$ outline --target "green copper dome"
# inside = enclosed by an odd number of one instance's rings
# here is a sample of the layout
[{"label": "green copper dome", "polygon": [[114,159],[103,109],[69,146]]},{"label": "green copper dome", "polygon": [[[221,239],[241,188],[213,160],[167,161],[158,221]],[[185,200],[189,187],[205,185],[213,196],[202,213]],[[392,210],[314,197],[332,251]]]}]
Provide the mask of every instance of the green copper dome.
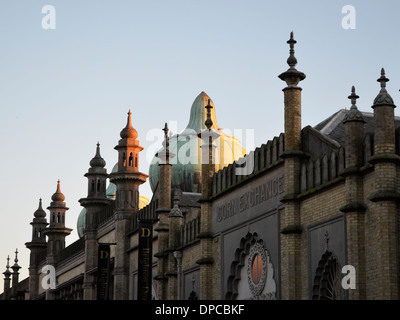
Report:
[{"label": "green copper dome", "polygon": [[[212,129],[218,130],[221,136],[217,139],[216,166],[216,172],[246,154],[246,150],[242,148],[239,140],[231,135],[225,134],[219,126],[217,121],[215,107],[213,102],[207,94],[203,91],[197,96],[192,105],[190,112],[190,118],[187,126],[180,134],[176,134],[170,137],[169,146],[169,151],[176,155],[169,161],[172,165],[171,172],[172,188],[178,188],[185,192],[201,192],[201,141],[197,135],[201,130],[206,129],[205,123],[207,116],[206,106],[209,100],[212,107],[211,111]],[[159,158],[154,157],[149,168],[149,180],[152,191],[154,192],[157,186],[159,177]]]}]

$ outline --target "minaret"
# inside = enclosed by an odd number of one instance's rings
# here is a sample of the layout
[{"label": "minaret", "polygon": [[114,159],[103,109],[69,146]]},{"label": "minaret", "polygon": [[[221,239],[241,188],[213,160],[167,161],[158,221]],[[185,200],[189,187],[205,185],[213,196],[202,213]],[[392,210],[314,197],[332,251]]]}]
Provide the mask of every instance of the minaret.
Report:
[{"label": "minaret", "polygon": [[39,272],[38,268],[39,260],[39,254],[47,249],[47,244],[44,232],[45,229],[48,224],[46,218],[46,213],[42,207],[42,199],[40,199],[38,209],[34,213],[34,217],[31,223],[32,227],[32,237],[31,242],[25,243],[26,247],[31,251],[30,255],[29,276],[29,299],[34,299],[38,296],[39,282]]},{"label": "minaret", "polygon": [[58,180],[56,192],[52,196],[52,201],[47,209],[50,211],[50,222],[48,227],[43,231],[48,238],[47,253],[47,263],[55,267],[57,263],[58,253],[65,248],[65,238],[71,233],[72,229],[66,228],[65,223],[65,217],[66,211],[70,208],[66,208],[65,197],[60,188],[60,180]]},{"label": "minaret", "polygon": [[155,155],[160,159],[159,164],[159,201],[157,210],[158,224],[155,230],[158,234],[158,252],[154,255],[157,259],[157,274],[155,278],[158,282],[157,289],[157,297],[161,300],[167,299],[167,292],[168,280],[166,273],[168,266],[168,258],[169,254],[167,250],[169,245],[169,227],[168,216],[171,209],[171,172],[172,164],[170,164],[170,159],[176,155],[169,151],[169,146],[168,127],[166,122],[163,129],[164,133],[163,149]]},{"label": "minaret", "polygon": [[214,263],[211,228],[212,222],[212,216],[211,203],[209,200],[212,194],[212,180],[215,170],[215,152],[216,146],[215,139],[219,138],[219,133],[215,130],[211,128],[213,124],[211,117],[211,109],[213,108],[210,104],[210,100],[208,100],[208,104],[204,107],[207,109],[207,118],[205,122],[207,129],[202,130],[199,134],[199,138],[202,140],[201,149],[201,168],[202,190],[202,196],[200,200],[201,204],[200,233],[198,236],[200,239],[200,259],[195,262],[200,265],[200,300],[218,298],[212,296],[212,287],[214,280],[215,271],[213,267]]},{"label": "minaret", "polygon": [[398,255],[398,244],[397,235],[398,233],[397,204],[400,199],[400,195],[397,186],[398,182],[397,177],[398,166],[400,163],[400,158],[396,153],[395,136],[394,110],[395,106],[393,100],[386,89],[386,84],[389,80],[385,75],[385,71],[382,67],[381,73],[381,77],[377,80],[380,84],[381,88],[379,93],[375,99],[372,107],[374,111],[375,130],[374,139],[374,155],[370,157],[369,162],[374,165],[374,174],[375,178],[374,187],[374,192],[368,199],[375,203],[370,207],[370,214],[373,219],[375,228],[368,241],[367,247],[369,248],[371,258],[367,272],[367,277],[373,277],[378,289],[372,298],[376,299],[399,299],[399,272],[398,259],[394,258]]},{"label": "minaret", "polygon": [[10,278],[12,273],[11,272],[9,269],[10,268],[9,263],[9,261],[10,259],[8,255],[7,260],[6,271],[4,272],[3,273],[5,277],[4,280],[4,284],[3,299],[5,300],[9,300],[10,298],[10,284],[11,280]]},{"label": "minaret", "polygon": [[[301,93],[302,89],[297,84],[306,78],[305,74],[296,69],[297,60],[294,55],[294,45],[296,42],[293,37],[293,32],[291,32],[290,38],[287,42],[290,47],[290,54],[287,62],[289,66],[288,70],[279,75],[280,79],[286,82],[287,86],[283,89],[284,95],[284,120],[285,124],[284,141],[285,147],[284,153],[280,156],[284,159],[285,181],[285,195],[281,201],[285,203],[285,207],[280,217],[280,223],[281,231],[285,230],[285,232],[280,234],[281,244],[281,293],[282,299],[300,299],[301,295],[301,283],[302,276],[300,268],[300,246],[301,236],[298,230],[301,230],[300,225],[300,215],[299,204],[296,197],[300,190],[300,161],[304,154],[302,150],[301,129]],[[295,230],[288,233],[286,230]]]},{"label": "minaret", "polygon": [[91,271],[96,267],[98,250],[97,234],[96,230],[99,222],[97,218],[97,213],[103,208],[111,203],[111,200],[107,199],[106,192],[106,182],[108,175],[105,167],[106,163],[100,154],[100,144],[97,143],[96,153],[90,162],[90,167],[85,175],[88,179],[88,193],[87,198],[83,198],[79,200],[80,204],[86,209],[86,216],[84,233],[85,243],[85,272],[83,288],[83,300],[92,300],[96,299],[95,280],[95,274]]},{"label": "minaret", "polygon": [[346,221],[347,264],[351,265],[357,270],[356,283],[356,288],[349,291],[349,298],[355,300],[366,299],[365,266],[365,238],[364,217],[366,209],[366,205],[364,202],[363,177],[360,173],[360,168],[364,165],[363,156],[363,143],[365,132],[364,127],[365,121],[361,113],[356,106],[356,101],[359,97],[355,92],[355,87],[352,85],[351,95],[347,97],[351,100],[351,106],[343,121],[345,129],[345,169],[339,174],[345,178],[346,203],[340,210],[344,213]]},{"label": "minaret", "polygon": [[129,247],[129,241],[127,234],[130,220],[133,214],[138,211],[139,201],[139,186],[145,182],[148,176],[140,172],[138,167],[139,161],[139,152],[144,149],[139,144],[137,131],[133,128],[130,109],[129,109],[126,127],[120,133],[121,138],[118,144],[115,148],[118,152],[118,171],[110,174],[110,182],[114,183],[117,189],[115,202],[116,206],[115,217],[115,237],[116,245],[115,250],[114,273],[114,299],[119,300],[127,300],[129,297],[129,261],[127,251]]},{"label": "minaret", "polygon": [[12,280],[11,297],[15,299],[17,299],[17,290],[16,292],[18,281],[19,283],[19,269],[21,269],[21,268],[18,264],[18,251],[16,248],[15,254],[14,265],[10,268],[13,270],[12,275]]}]

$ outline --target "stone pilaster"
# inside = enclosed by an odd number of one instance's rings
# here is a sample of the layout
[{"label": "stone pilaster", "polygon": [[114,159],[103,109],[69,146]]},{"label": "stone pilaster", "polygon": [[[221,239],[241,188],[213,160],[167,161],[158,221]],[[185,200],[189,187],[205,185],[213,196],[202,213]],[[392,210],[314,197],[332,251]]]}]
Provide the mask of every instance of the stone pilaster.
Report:
[{"label": "stone pilaster", "polygon": [[386,84],[389,80],[385,75],[384,69],[381,69],[381,77],[377,80],[381,85],[381,89],[373,104],[375,125],[374,150],[374,155],[370,158],[369,162],[374,165],[375,185],[375,192],[368,198],[376,204],[371,209],[371,215],[374,215],[376,223],[375,231],[376,235],[374,243],[370,243],[369,248],[371,248],[376,256],[376,264],[369,267],[373,270],[373,276],[377,284],[376,299],[399,299],[399,272],[398,239],[397,241],[398,233],[397,204],[400,199],[400,195],[398,191],[396,178],[400,157],[395,154],[395,146],[394,105],[393,100],[386,90]]},{"label": "stone pilaster", "polygon": [[295,69],[297,61],[294,55],[294,45],[296,42],[293,38],[293,31],[290,38],[287,42],[290,46],[290,55],[287,61],[289,69],[278,77],[287,83],[287,87],[283,89],[284,94],[285,134],[285,150],[281,156],[284,160],[285,180],[285,187],[286,195],[280,200],[285,203],[285,208],[281,211],[280,220],[281,233],[280,237],[281,251],[281,299],[301,299],[301,279],[306,273],[301,270],[301,236],[300,213],[299,204],[296,198],[300,190],[300,160],[304,155],[302,151],[301,132],[301,88],[297,86],[300,81],[305,79],[305,74]]},{"label": "stone pilaster", "polygon": [[353,85],[351,95],[347,98],[351,99],[352,105],[345,117],[343,121],[345,128],[345,168],[340,174],[345,177],[346,203],[340,210],[345,214],[346,224],[347,264],[354,266],[356,273],[356,288],[349,290],[349,299],[357,300],[366,298],[365,253],[365,216],[366,206],[363,200],[363,178],[360,169],[363,164],[363,141],[365,132],[364,127],[365,122],[361,113],[356,106],[356,99],[360,98],[355,93],[355,89]]}]

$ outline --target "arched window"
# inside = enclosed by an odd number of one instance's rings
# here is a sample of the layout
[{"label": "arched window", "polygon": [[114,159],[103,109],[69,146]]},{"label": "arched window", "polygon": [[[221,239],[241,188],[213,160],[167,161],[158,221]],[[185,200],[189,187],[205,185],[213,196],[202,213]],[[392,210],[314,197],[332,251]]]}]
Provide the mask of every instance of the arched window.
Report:
[{"label": "arched window", "polygon": [[100,189],[100,179],[98,179],[97,182],[97,190],[99,193]]},{"label": "arched window", "polygon": [[131,151],[129,158],[129,166],[133,167],[133,155]]},{"label": "arched window", "polygon": [[52,222],[55,223],[55,212],[53,212],[52,215]]},{"label": "arched window", "polygon": [[135,167],[139,166],[138,165],[137,160],[137,156],[135,156]]},{"label": "arched window", "polygon": [[91,191],[94,192],[95,190],[95,183],[93,179],[91,182]]},{"label": "arched window", "polygon": [[122,160],[122,166],[124,166],[125,168],[126,164],[126,157],[125,153],[123,153]]},{"label": "arched window", "polygon": [[57,223],[60,223],[61,219],[60,221],[60,212],[58,212],[57,217]]},{"label": "arched window", "polygon": [[39,228],[38,235],[39,239],[41,236],[41,228]]}]

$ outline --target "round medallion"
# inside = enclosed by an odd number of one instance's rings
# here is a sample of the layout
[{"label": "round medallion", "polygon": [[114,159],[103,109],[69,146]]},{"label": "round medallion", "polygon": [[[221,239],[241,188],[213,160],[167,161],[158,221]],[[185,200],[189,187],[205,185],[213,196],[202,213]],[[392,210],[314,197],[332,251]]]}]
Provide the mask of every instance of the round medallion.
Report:
[{"label": "round medallion", "polygon": [[258,242],[251,247],[249,254],[248,261],[248,271],[247,269],[249,287],[251,291],[254,296],[261,294],[265,286],[267,277],[267,257],[264,246]]}]

